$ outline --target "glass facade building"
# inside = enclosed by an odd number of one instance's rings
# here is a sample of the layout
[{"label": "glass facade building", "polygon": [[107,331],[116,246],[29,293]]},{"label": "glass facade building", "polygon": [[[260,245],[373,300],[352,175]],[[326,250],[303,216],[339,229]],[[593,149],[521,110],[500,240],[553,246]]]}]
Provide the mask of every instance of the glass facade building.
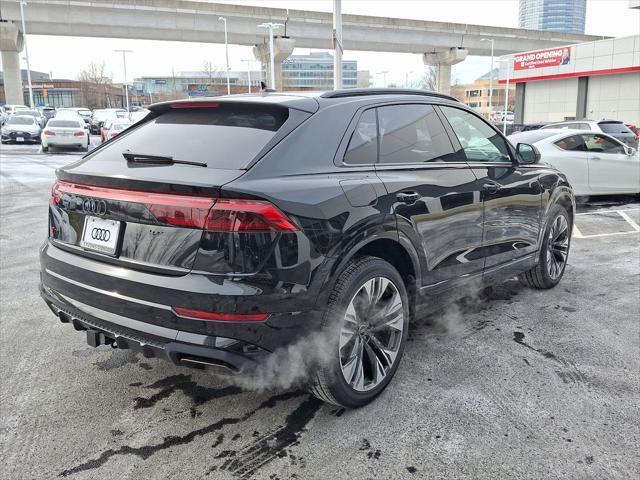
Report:
[{"label": "glass facade building", "polygon": [[586,0],[520,0],[519,5],[519,27],[528,29],[552,31],[567,33],[584,34],[585,27],[586,5]]},{"label": "glass facade building", "polygon": [[[283,63],[282,68],[284,89],[291,90],[301,89],[310,90],[324,90],[333,89],[333,56],[327,52],[315,52],[308,55],[293,55],[287,58]],[[353,60],[343,60],[342,64],[343,76],[343,88],[355,88],[357,85],[357,61]]]}]

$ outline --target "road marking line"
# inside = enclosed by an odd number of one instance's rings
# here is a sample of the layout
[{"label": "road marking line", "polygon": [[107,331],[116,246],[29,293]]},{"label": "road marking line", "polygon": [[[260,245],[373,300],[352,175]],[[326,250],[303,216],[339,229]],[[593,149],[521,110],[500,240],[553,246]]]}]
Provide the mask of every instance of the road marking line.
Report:
[{"label": "road marking line", "polygon": [[[585,212],[577,213],[576,216],[588,215],[599,214],[615,212],[620,212],[620,210],[598,210],[600,211],[589,212]],[[640,210],[640,208],[627,208],[629,209],[625,209],[625,211],[633,211]]]},{"label": "road marking line", "polygon": [[576,238],[584,238],[584,236],[580,231],[575,223],[574,222],[573,229],[573,237]]},{"label": "road marking line", "polygon": [[585,239],[601,237],[606,237],[620,235],[638,234],[640,231],[629,231],[625,232],[618,232],[612,233],[598,234],[575,237],[578,238]]},{"label": "road marking line", "polygon": [[624,219],[629,223],[629,225],[637,231],[640,231],[640,226],[622,210],[617,211],[617,213]]}]

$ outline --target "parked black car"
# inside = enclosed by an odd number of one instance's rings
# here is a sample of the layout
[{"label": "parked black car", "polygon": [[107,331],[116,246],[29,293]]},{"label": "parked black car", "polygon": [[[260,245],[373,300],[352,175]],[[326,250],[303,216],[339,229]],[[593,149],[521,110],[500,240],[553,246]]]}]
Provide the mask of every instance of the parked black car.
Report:
[{"label": "parked black car", "polygon": [[329,343],[324,356],[308,346],[305,354],[322,358],[310,378],[310,391],[327,402],[350,407],[363,406],[382,391],[394,375],[403,352],[410,320],[467,290],[517,276],[534,288],[551,288],[559,282],[566,266],[574,214],[573,190],[560,172],[539,163],[536,148],[522,143],[515,148],[489,123],[451,97],[419,90],[350,90],[319,93],[242,95],[156,104],[142,121],[85,156],[83,160],[58,170],[50,201],[48,238],[41,250],[41,294],[56,316],[85,332],[90,345],[110,344],[169,359],[180,366],[211,366],[233,373],[250,373],[276,351],[321,331]]}]

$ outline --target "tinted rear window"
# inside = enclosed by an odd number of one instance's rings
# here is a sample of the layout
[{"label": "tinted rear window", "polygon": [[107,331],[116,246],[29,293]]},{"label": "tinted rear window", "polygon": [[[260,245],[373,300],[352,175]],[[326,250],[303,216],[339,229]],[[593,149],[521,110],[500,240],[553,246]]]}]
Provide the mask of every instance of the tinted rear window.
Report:
[{"label": "tinted rear window", "polygon": [[631,134],[633,133],[625,124],[621,123],[613,122],[607,123],[598,123],[602,131],[609,134],[618,134],[622,133],[627,134]]},{"label": "tinted rear window", "polygon": [[232,169],[241,169],[246,167],[272,138],[288,118],[288,109],[280,106],[268,105],[221,104],[214,108],[198,108],[170,110],[118,137],[109,147],[98,150],[92,158],[109,160],[127,150],[134,153],[164,156],[170,156],[177,160],[205,162],[209,168]]},{"label": "tinted rear window", "polygon": [[7,123],[9,124],[16,125],[32,125],[35,123],[33,117],[22,116],[16,116],[9,118],[9,119]]},{"label": "tinted rear window", "polygon": [[48,127],[67,128],[80,128],[80,123],[75,121],[55,120],[50,120],[47,125]]}]

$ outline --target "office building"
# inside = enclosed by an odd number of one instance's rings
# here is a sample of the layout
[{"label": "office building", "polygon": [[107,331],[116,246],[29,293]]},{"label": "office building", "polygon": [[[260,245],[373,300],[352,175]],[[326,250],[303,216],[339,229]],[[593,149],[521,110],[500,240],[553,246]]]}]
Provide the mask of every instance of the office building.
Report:
[{"label": "office building", "polygon": [[[282,64],[283,82],[283,90],[326,90],[333,89],[333,56],[327,52],[316,52],[306,55],[293,55],[287,58]],[[354,60],[343,60],[342,64],[343,78],[343,83],[342,88],[355,88],[357,85],[357,62]]]},{"label": "office building", "polygon": [[519,26],[527,29],[553,31],[567,33],[584,34],[585,27],[586,5],[586,0],[520,0],[519,5]]}]

